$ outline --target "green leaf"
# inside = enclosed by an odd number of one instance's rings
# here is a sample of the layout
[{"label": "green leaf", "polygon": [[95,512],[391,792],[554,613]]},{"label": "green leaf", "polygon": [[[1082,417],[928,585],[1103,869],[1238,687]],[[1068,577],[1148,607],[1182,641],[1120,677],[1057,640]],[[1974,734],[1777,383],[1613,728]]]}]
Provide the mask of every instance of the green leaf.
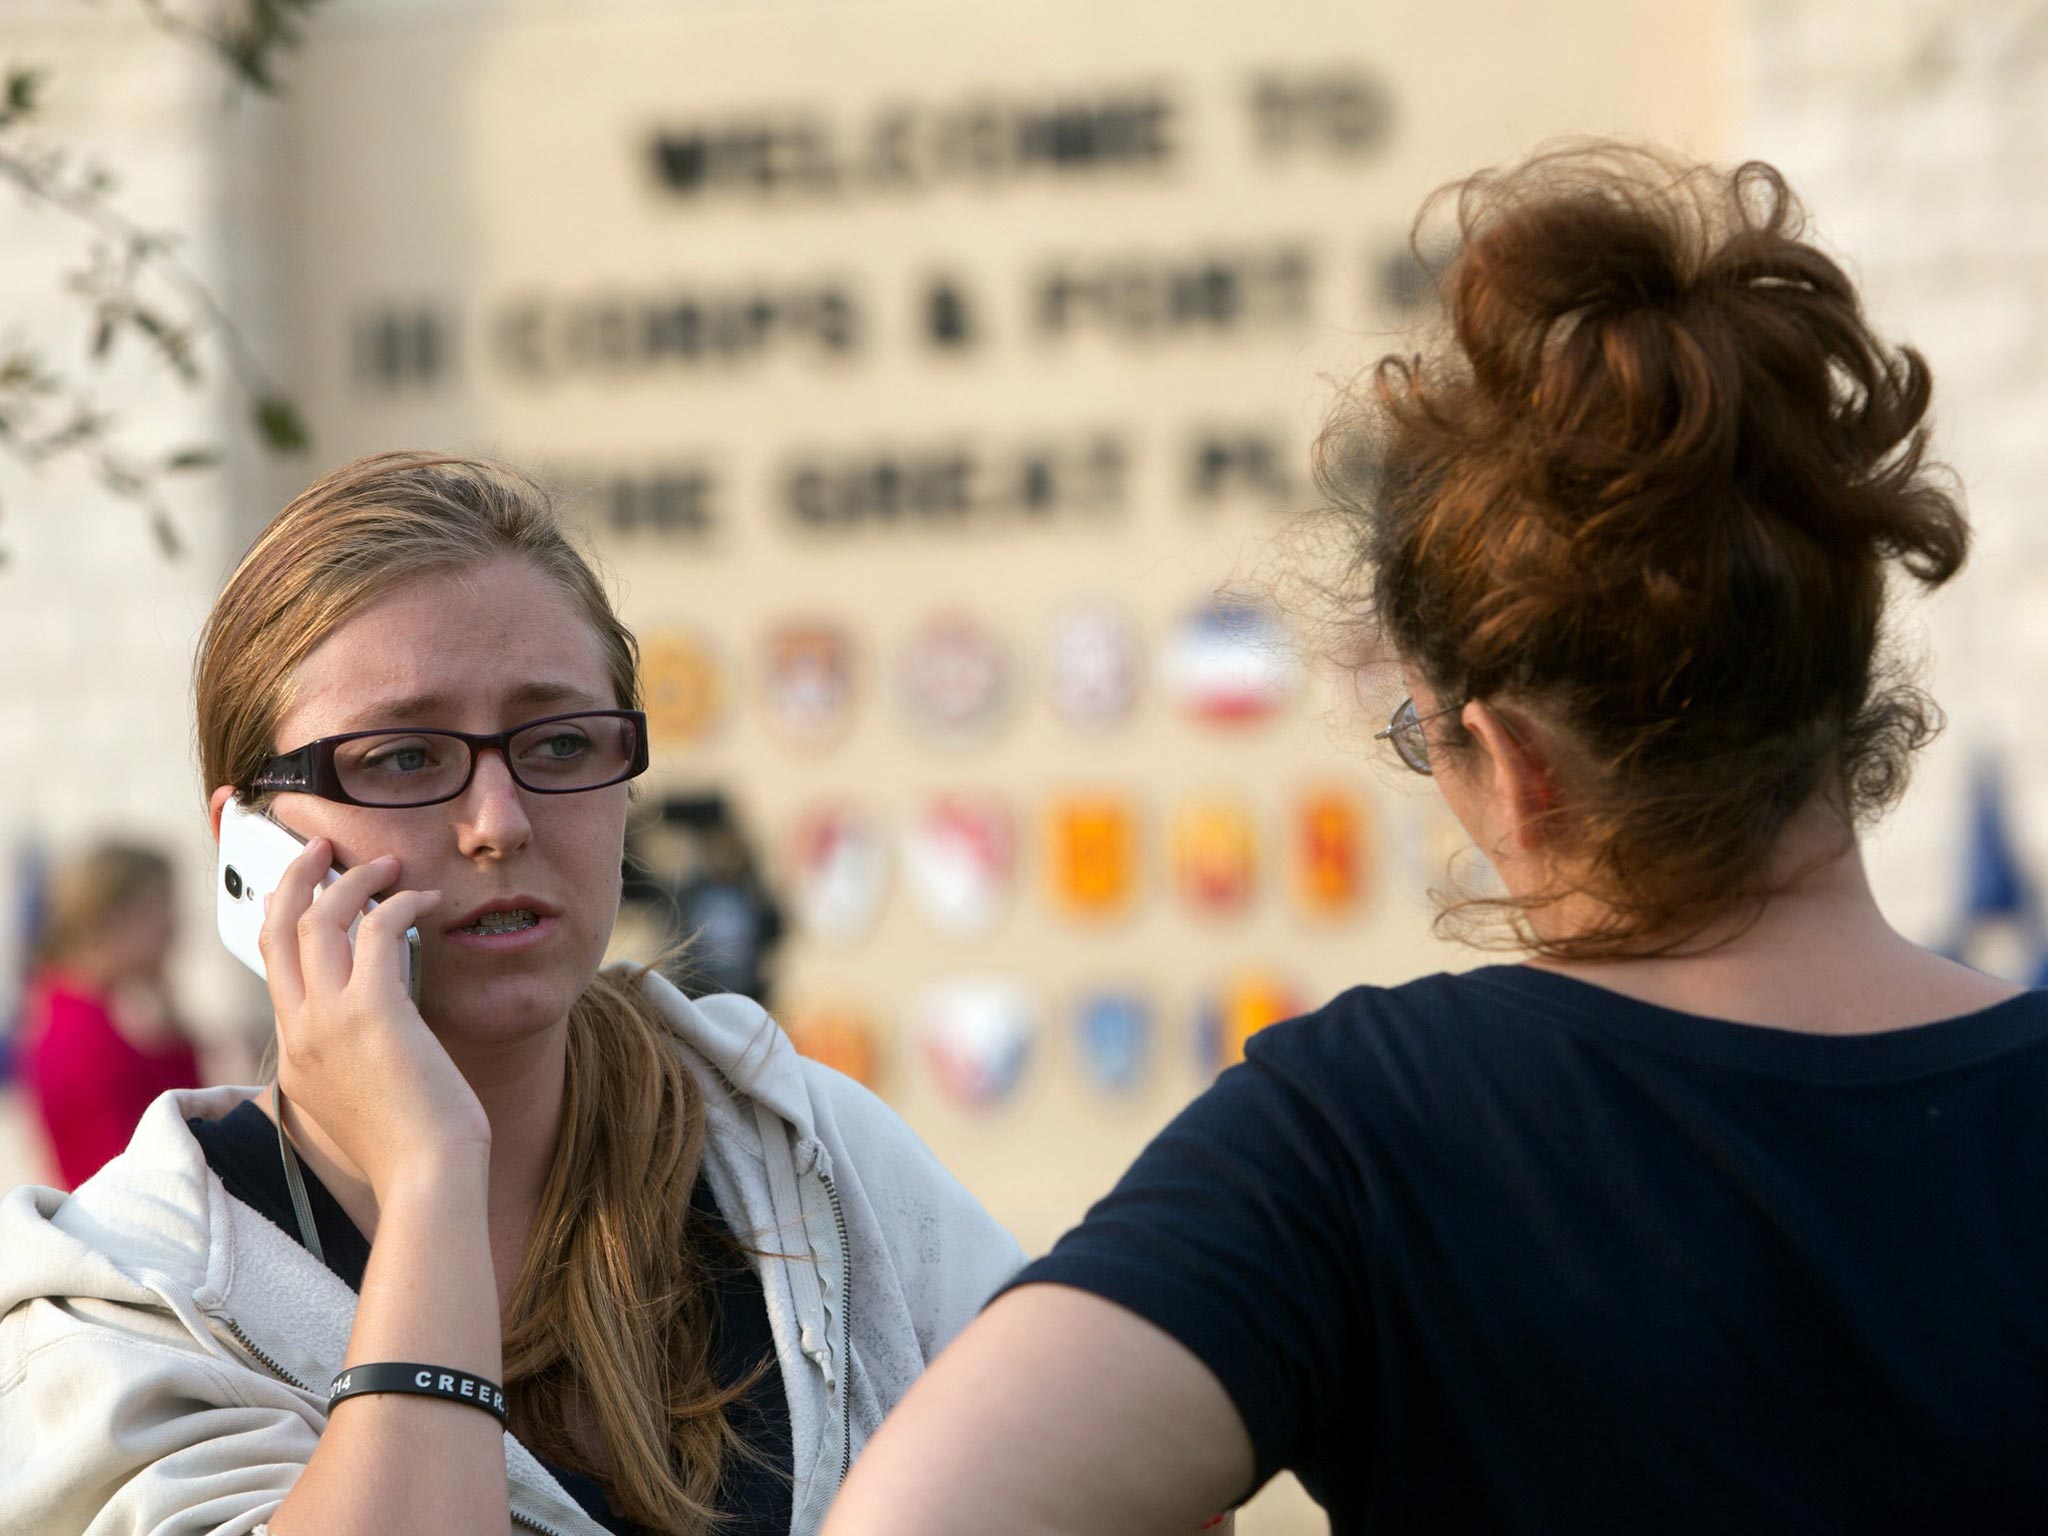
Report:
[{"label": "green leaf", "polygon": [[183,554],[183,543],[166,509],[160,505],[151,505],[149,523],[160,550],[167,559],[178,560]]},{"label": "green leaf", "polygon": [[33,115],[39,106],[42,87],[47,77],[46,71],[30,66],[11,66],[5,73],[4,84],[0,84],[0,127]]},{"label": "green leaf", "polygon": [[267,447],[278,453],[298,453],[310,447],[310,436],[296,407],[290,400],[280,396],[273,396],[257,402],[254,408],[254,420],[258,433]]},{"label": "green leaf", "polygon": [[210,468],[220,463],[221,455],[217,448],[200,446],[188,448],[173,454],[164,462],[164,469],[169,472],[180,472]]},{"label": "green leaf", "polygon": [[101,484],[110,492],[125,499],[139,500],[146,494],[148,487],[143,478],[130,468],[111,459],[102,456],[99,463]]},{"label": "green leaf", "polygon": [[192,357],[191,336],[151,310],[138,305],[130,310],[131,321],[157,345],[162,355],[183,381],[189,384],[197,383],[200,376],[198,368]]}]

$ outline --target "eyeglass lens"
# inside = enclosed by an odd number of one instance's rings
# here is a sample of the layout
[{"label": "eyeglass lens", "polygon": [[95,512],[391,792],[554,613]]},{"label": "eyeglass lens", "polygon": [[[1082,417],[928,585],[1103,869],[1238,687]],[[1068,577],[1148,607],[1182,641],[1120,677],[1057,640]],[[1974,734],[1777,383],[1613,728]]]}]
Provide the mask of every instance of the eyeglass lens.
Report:
[{"label": "eyeglass lens", "polygon": [[1403,699],[1390,721],[1389,735],[1399,757],[1414,772],[1427,775],[1432,773],[1427,738],[1423,730],[1413,699]]},{"label": "eyeglass lens", "polygon": [[[334,765],[344,791],[363,803],[387,806],[419,805],[458,794],[471,772],[471,747],[459,738],[431,731],[393,731],[343,742],[335,748]],[[543,792],[566,792],[600,787],[624,777],[635,758],[636,728],[631,719],[594,715],[549,720],[520,731],[511,740],[505,757],[513,779],[527,789]]]}]

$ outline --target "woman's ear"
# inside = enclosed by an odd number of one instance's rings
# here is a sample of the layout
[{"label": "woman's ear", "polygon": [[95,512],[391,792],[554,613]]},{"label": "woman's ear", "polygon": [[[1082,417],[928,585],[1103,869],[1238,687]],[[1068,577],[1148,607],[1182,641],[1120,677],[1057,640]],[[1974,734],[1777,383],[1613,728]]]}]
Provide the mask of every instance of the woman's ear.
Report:
[{"label": "woman's ear", "polygon": [[1548,821],[1558,802],[1556,767],[1544,750],[1540,735],[1525,724],[1515,723],[1484,702],[1476,700],[1466,703],[1460,717],[1461,724],[1478,740],[1490,764],[1490,788],[1510,846],[1525,852],[1537,851],[1549,838]]},{"label": "woman's ear", "polygon": [[218,844],[220,837],[220,827],[224,804],[235,794],[232,786],[224,785],[217,788],[210,797],[209,810],[211,830],[214,841]]}]

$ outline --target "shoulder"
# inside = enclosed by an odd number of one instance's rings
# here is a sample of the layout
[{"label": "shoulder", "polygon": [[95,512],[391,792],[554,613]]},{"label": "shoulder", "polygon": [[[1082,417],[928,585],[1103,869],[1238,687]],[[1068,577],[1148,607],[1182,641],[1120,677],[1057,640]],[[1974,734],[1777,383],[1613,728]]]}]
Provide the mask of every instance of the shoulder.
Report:
[{"label": "shoulder", "polygon": [[34,1296],[90,1296],[125,1303],[154,1299],[152,1285],[171,1284],[191,1293],[205,1286],[216,1258],[227,1197],[186,1122],[189,1115],[212,1119],[228,1112],[253,1091],[242,1087],[166,1092],[148,1106],[125,1149],[70,1194],[23,1185],[10,1192],[0,1204],[0,1311],[16,1300]]},{"label": "shoulder", "polygon": [[1303,1080],[1333,1072],[1341,1077],[1447,1069],[1512,1048],[1507,1044],[1530,1020],[1505,975],[1512,967],[1490,967],[1462,974],[1436,973],[1393,987],[1360,986],[1344,991],[1310,1014],[1262,1030],[1247,1042],[1246,1059],[1266,1070]]},{"label": "shoulder", "polygon": [[812,1097],[819,1141],[855,1241],[876,1244],[888,1253],[888,1269],[926,1361],[970,1320],[991,1295],[1023,1266],[1025,1255],[1015,1239],[938,1159],[899,1114],[868,1089],[823,1064],[805,1059],[801,1067]]},{"label": "shoulder", "polygon": [[934,1154],[898,1112],[869,1089],[832,1068],[808,1058],[801,1058],[801,1071],[811,1098],[819,1140],[830,1156],[835,1177],[841,1184],[856,1183],[876,1210],[915,1208],[921,1226],[938,1219],[951,1239],[989,1249],[1012,1266],[1022,1259],[1016,1244]]},{"label": "shoulder", "polygon": [[1543,1100],[1577,1068],[1578,1039],[1522,1000],[1506,966],[1457,974],[1434,974],[1392,987],[1362,986],[1347,990],[1307,1015],[1262,1029],[1246,1042],[1244,1062],[1225,1071],[1176,1123],[1183,1136],[1235,1146],[1261,1160],[1277,1155],[1274,1127],[1318,1127],[1306,1140],[1359,1155],[1406,1146],[1438,1146],[1494,1118],[1503,1107]]},{"label": "shoulder", "polygon": [[[37,1446],[36,1455],[0,1457],[0,1511],[37,1510],[36,1532],[179,1529],[202,1506],[240,1531],[274,1510],[317,1445],[321,1418],[310,1396],[204,1346],[162,1305],[40,1299],[22,1303],[0,1319],[0,1444]],[[25,1530],[0,1513],[0,1530]]]},{"label": "shoulder", "polygon": [[874,1226],[870,1233],[894,1247],[916,1246],[918,1255],[944,1254],[976,1285],[985,1274],[1007,1275],[1022,1261],[1018,1246],[891,1107],[860,1083],[796,1051],[784,1032],[756,1001],[728,994],[686,1000],[664,979],[650,973],[640,983],[670,1021],[703,1087],[710,1128],[735,1144],[761,1150],[763,1123],[754,1110],[766,1110],[786,1138],[800,1169],[819,1161],[851,1208]]}]

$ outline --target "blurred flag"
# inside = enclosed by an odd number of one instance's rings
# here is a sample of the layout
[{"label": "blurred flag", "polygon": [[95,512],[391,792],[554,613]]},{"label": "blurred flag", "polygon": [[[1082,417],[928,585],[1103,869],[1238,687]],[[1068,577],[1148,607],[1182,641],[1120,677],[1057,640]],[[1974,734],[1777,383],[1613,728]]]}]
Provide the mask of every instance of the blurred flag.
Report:
[{"label": "blurred flag", "polygon": [[1971,783],[1965,842],[1962,910],[1941,950],[1948,956],[1985,972],[2048,986],[2048,935],[2043,932],[2040,910],[2010,828],[2002,775],[1993,759],[1981,760]]},{"label": "blurred flag", "polygon": [[1298,660],[1294,643],[1277,616],[1265,608],[1243,600],[1215,600],[1184,619],[1168,640],[1160,669],[1166,689],[1180,709],[1195,719],[1218,724],[1244,723],[1267,718],[1286,704],[1297,680]]}]

